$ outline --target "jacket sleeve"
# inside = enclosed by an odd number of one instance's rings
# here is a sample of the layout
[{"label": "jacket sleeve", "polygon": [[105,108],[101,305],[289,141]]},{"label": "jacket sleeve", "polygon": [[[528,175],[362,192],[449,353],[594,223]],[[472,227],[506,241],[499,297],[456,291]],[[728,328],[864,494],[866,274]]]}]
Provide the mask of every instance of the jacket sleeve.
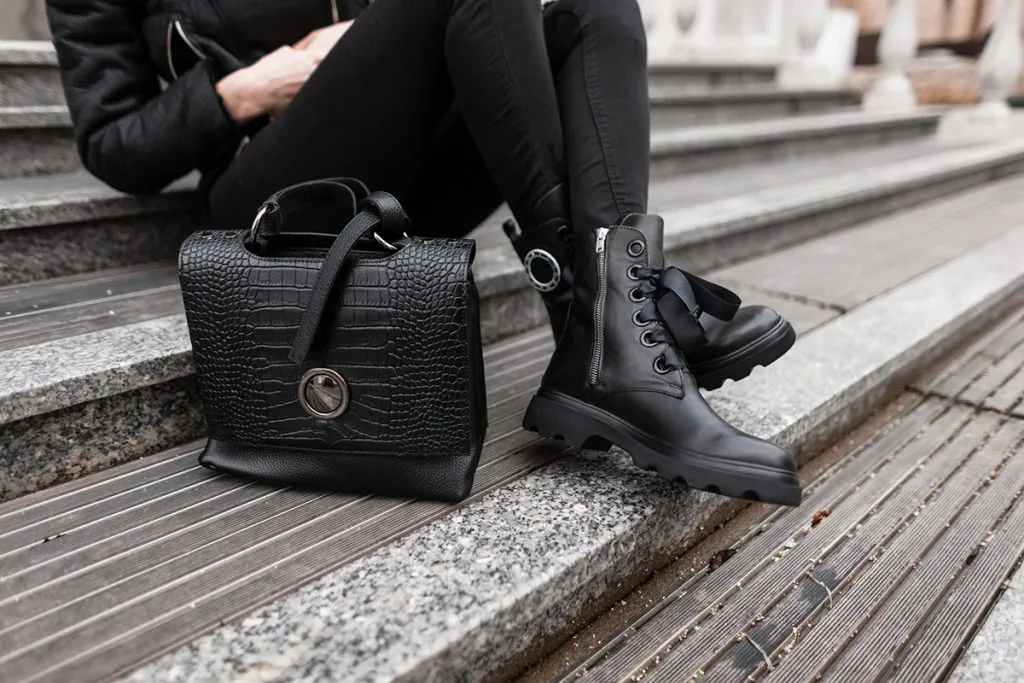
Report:
[{"label": "jacket sleeve", "polygon": [[161,92],[158,75],[149,55],[141,27],[141,3],[136,0],[47,0],[47,10],[80,156],[86,168],[104,182],[121,191],[138,194],[152,193],[195,169],[206,170],[229,156],[240,142],[243,134],[228,114],[215,89],[215,78],[208,62],[200,62]]}]

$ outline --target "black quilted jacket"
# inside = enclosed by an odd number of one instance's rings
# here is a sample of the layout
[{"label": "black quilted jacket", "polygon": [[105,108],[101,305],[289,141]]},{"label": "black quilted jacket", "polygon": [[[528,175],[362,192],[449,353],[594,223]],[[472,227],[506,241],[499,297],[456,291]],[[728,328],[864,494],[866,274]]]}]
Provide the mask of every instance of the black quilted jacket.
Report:
[{"label": "black quilted jacket", "polygon": [[215,90],[215,83],[226,74],[251,63],[281,45],[295,43],[313,29],[356,16],[368,0],[47,0],[47,9],[78,146],[85,168],[113,187],[129,193],[152,193],[195,169],[208,173],[228,163],[246,134],[229,117]]}]

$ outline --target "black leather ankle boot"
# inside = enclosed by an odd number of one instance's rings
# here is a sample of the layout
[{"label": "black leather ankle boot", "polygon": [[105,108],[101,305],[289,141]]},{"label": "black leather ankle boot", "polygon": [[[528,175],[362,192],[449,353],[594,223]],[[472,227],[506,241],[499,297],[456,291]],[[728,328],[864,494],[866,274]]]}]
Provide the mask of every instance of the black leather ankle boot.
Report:
[{"label": "black leather ankle boot", "polygon": [[[687,355],[691,370],[699,386],[709,390],[718,389],[727,379],[740,380],[749,375],[756,366],[768,366],[787,352],[795,342],[796,334],[789,322],[773,309],[763,306],[747,306],[740,309],[731,321],[723,321],[703,314],[699,321],[706,331],[707,343]],[[525,268],[531,284],[542,295],[556,342],[565,326],[572,297],[572,265],[574,261],[573,234],[569,219],[569,206],[565,187],[562,183],[544,197],[535,213],[538,217],[549,216],[533,227],[521,231],[513,219],[507,220],[503,227]]]},{"label": "black leather ankle boot", "polygon": [[520,228],[512,218],[504,222],[503,228],[517,254],[524,265],[530,283],[541,295],[547,311],[555,340],[558,340],[565,325],[572,296],[572,266],[573,260],[572,231],[570,226],[567,188],[564,183],[556,186],[535,206],[533,223]]},{"label": "black leather ankle boot", "polygon": [[701,311],[728,320],[739,309],[739,299],[729,291],[674,268],[664,268],[662,245],[663,222],[656,216],[631,215],[619,226],[578,233],[572,304],[566,326],[538,391],[527,410],[523,427],[579,447],[605,450],[615,444],[629,453],[637,465],[692,487],[735,497],[798,506],[801,492],[793,458],[779,447],[737,430],[719,417],[703,399],[684,355],[708,342]]}]

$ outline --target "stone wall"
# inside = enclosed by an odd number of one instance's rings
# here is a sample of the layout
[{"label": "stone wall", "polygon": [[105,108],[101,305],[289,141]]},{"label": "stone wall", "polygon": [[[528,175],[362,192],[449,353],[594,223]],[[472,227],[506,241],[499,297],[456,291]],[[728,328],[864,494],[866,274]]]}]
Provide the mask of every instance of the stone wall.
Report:
[{"label": "stone wall", "polygon": [[49,39],[50,35],[45,16],[44,0],[0,0],[0,39]]}]

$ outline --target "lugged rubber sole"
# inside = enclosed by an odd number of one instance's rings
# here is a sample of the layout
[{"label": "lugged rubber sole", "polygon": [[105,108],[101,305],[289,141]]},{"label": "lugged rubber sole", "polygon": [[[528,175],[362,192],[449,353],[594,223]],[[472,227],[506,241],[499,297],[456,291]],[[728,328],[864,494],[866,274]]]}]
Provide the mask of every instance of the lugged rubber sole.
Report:
[{"label": "lugged rubber sole", "polygon": [[766,367],[784,355],[796,342],[796,331],[786,319],[780,319],[778,324],[761,337],[731,354],[700,364],[691,365],[691,369],[699,386],[707,390],[713,390],[721,387],[727,379],[740,380],[746,377],[758,366]]},{"label": "lugged rubber sole", "polygon": [[793,506],[800,505],[801,487],[795,473],[756,465],[718,461],[710,457],[676,448],[669,452],[628,423],[611,414],[570,397],[542,389],[532,400],[526,412],[523,425],[525,429],[579,448],[607,451],[614,444],[629,453],[634,463],[641,468],[653,471],[670,480],[690,487],[736,498]]}]

